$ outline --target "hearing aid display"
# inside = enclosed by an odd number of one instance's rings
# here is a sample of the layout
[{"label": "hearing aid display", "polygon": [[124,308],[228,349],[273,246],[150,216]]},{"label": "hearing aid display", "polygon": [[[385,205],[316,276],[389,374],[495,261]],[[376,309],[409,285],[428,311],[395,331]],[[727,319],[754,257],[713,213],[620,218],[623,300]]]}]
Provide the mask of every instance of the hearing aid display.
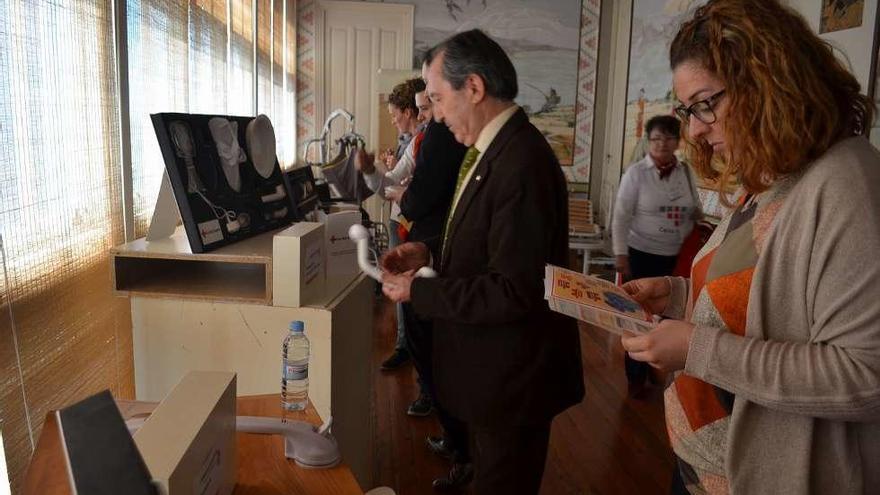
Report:
[{"label": "hearing aid display", "polygon": [[269,118],[264,115],[259,115],[247,124],[246,135],[247,147],[251,152],[251,160],[257,172],[264,178],[269,178],[274,170],[276,158],[276,138],[273,127]]},{"label": "hearing aid display", "polygon": [[191,248],[194,253],[206,252],[251,236],[287,225],[300,218],[287,178],[277,161],[274,129],[269,118],[264,115],[253,117],[168,113],[151,114],[152,121]]},{"label": "hearing aid display", "polygon": [[194,193],[203,189],[194,162],[194,153],[192,137],[189,127],[185,122],[179,121],[174,121],[170,123],[169,129],[175,149],[176,155],[185,161],[187,173],[187,192]]},{"label": "hearing aid display", "polygon": [[216,145],[222,168],[228,184],[230,188],[239,193],[241,189],[241,179],[239,169],[239,164],[246,161],[247,157],[239,145],[237,133],[238,126],[236,122],[231,122],[223,117],[214,117],[209,120],[208,125],[213,139]]}]

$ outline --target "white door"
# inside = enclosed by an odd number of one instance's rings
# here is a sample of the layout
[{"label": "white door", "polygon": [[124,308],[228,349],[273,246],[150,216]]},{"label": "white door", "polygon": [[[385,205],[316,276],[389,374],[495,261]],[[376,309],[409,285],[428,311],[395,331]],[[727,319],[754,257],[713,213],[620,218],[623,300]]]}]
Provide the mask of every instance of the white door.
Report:
[{"label": "white door", "polygon": [[[377,119],[386,117],[372,101],[377,91],[377,74],[380,69],[412,69],[414,7],[410,5],[352,1],[338,1],[322,0],[317,3],[316,16],[316,124],[320,126],[329,113],[338,108],[344,108],[355,116],[355,129],[366,138],[369,146],[374,149],[378,141]],[[334,124],[335,132],[337,121],[342,128],[345,119],[335,119]]]}]

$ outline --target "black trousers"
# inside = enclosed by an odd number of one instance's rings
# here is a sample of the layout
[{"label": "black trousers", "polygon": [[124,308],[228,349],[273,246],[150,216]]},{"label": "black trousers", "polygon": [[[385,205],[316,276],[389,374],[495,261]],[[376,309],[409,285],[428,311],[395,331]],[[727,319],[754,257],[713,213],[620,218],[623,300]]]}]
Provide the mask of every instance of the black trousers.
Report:
[{"label": "black trousers", "polygon": [[523,427],[506,427],[472,428],[476,450],[475,463],[474,494],[479,495],[535,495],[539,491],[547,457],[550,431],[550,423]]},{"label": "black trousers", "polygon": [[406,324],[406,345],[418,374],[418,380],[422,391],[426,392],[431,398],[446,441],[454,453],[453,462],[462,463],[471,462],[470,448],[468,440],[468,432],[466,424],[450,414],[437,399],[434,386],[433,373],[433,321],[419,318],[409,303],[403,303],[403,311]]},{"label": "black trousers", "polygon": [[[629,247],[628,251],[631,276],[630,280],[650,277],[667,276],[672,274],[675,268],[677,256],[665,256],[652,254]],[[649,370],[648,364],[631,359],[628,354],[625,354],[625,370],[628,382],[632,384],[642,384],[647,378]]]}]

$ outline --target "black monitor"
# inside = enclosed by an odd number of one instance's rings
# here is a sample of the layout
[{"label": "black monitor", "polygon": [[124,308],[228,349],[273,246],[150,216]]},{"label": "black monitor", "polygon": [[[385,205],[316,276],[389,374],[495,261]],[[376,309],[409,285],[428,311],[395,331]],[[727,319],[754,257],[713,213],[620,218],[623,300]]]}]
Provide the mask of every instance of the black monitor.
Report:
[{"label": "black monitor", "polygon": [[56,412],[66,457],[68,470],[75,494],[84,495],[155,495],[157,491],[151,482],[152,478],[109,390],[105,390],[78,403]]}]

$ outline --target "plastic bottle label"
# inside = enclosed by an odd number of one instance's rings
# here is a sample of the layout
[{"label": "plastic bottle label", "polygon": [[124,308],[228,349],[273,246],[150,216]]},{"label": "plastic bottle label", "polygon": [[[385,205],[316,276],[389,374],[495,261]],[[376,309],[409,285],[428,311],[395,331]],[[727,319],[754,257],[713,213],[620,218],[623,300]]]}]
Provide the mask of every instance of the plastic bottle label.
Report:
[{"label": "plastic bottle label", "polygon": [[288,380],[302,380],[308,378],[308,364],[288,364],[283,366],[282,371],[282,375]]}]

